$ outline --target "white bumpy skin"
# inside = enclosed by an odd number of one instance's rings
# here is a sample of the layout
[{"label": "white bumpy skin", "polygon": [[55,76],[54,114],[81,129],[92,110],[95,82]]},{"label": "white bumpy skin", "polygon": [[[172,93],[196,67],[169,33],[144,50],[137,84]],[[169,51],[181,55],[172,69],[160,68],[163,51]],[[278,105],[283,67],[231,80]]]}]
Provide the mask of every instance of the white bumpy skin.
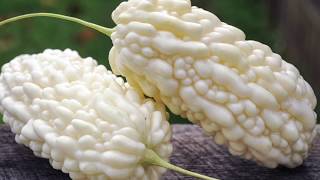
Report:
[{"label": "white bumpy skin", "polygon": [[255,161],[267,167],[274,168],[280,164],[289,167],[295,167],[301,164],[308,155],[315,135],[316,114],[313,110],[316,105],[316,98],[312,89],[294,66],[286,62],[277,54],[273,53],[269,47],[259,42],[245,40],[245,35],[241,30],[222,22],[213,14],[197,7],[192,7],[190,0],[129,0],[128,2],[124,2],[113,12],[112,17],[117,26],[112,36],[114,46],[109,55],[113,72],[125,76],[132,86],[143,91],[146,95],[166,104],[173,113],[178,114],[203,127],[207,133],[212,135],[218,144],[225,144],[233,155],[238,155]]},{"label": "white bumpy skin", "polygon": [[18,143],[28,146],[37,156],[49,159],[52,166],[56,169],[60,169],[64,172],[69,174],[72,179],[82,179],[103,180],[107,179],[136,180],[151,180],[160,179],[161,174],[165,171],[163,168],[141,163],[146,149],[150,149],[157,153],[161,158],[167,160],[172,152],[172,145],[170,144],[171,130],[166,118],[164,107],[160,104],[156,105],[151,99],[145,99],[121,79],[115,76],[102,65],[97,66],[96,61],[91,58],[82,59],[77,52],[68,49],[64,51],[56,50],[46,50],[40,54],[19,56],[3,66],[0,78],[0,89],[1,111],[4,115],[4,121],[10,125],[12,131],[16,134],[15,139]]}]

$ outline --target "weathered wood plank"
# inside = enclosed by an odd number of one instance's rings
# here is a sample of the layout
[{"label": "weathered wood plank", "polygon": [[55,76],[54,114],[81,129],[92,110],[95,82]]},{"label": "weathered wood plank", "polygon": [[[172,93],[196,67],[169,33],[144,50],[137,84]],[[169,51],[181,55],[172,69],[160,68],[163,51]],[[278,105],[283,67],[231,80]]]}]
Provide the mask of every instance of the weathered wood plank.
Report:
[{"label": "weathered wood plank", "polygon": [[[294,180],[320,180],[320,138],[318,137],[314,144],[314,147],[309,157],[302,166],[294,169],[281,168],[273,169],[269,169],[255,165],[255,163],[246,161],[236,157],[231,156],[225,149],[213,143],[212,139],[202,133],[201,129],[193,125],[173,125],[174,134],[173,141],[174,147],[174,151],[171,162],[184,168],[211,176],[226,180],[248,180],[252,179],[257,180],[276,180],[280,179],[283,180],[287,179]],[[49,165],[48,160],[35,157],[29,149],[14,142],[14,136],[7,126],[0,126],[0,180],[16,180],[29,179],[27,180],[39,179],[44,180],[69,179],[67,175],[59,171],[55,170]],[[168,170],[163,179],[167,180],[194,179]]]}]

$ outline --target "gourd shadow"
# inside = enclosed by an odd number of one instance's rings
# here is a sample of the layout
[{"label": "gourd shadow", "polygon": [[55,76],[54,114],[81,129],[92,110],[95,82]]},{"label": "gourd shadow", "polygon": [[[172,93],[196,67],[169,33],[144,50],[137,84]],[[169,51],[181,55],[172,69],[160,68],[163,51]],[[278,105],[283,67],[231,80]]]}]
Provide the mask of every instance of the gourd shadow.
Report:
[{"label": "gourd shadow", "polygon": [[55,180],[59,179],[60,180],[69,179],[68,175],[52,168],[47,159],[39,158],[35,156],[31,150],[23,145],[17,144],[14,139],[14,134],[11,132],[9,127],[5,125],[1,125],[0,128],[0,180],[14,180],[12,179],[19,180],[26,179],[31,180],[35,179],[50,180]]}]

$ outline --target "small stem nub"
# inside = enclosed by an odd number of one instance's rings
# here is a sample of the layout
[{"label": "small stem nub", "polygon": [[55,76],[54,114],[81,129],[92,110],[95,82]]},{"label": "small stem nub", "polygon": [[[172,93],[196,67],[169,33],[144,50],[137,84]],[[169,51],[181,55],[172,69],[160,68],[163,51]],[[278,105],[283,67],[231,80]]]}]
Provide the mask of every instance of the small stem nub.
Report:
[{"label": "small stem nub", "polygon": [[184,174],[195,177],[200,179],[207,180],[219,180],[217,179],[206,176],[193,172],[186,170],[171,164],[166,161],[162,159],[153,151],[149,149],[148,149],[145,151],[145,155],[143,160],[145,163],[154,165],[159,166],[176,171],[181,173]]},{"label": "small stem nub", "polygon": [[27,14],[18,16],[11,18],[5,20],[0,22],[0,26],[4,25],[11,22],[17,21],[23,19],[31,18],[36,17],[49,17],[53,18],[60,19],[77,23],[85,26],[96,30],[110,37],[111,35],[114,31],[114,29],[107,28],[93,23],[89,22],[73,17],[58,14],[50,13],[30,13],[32,14]]}]

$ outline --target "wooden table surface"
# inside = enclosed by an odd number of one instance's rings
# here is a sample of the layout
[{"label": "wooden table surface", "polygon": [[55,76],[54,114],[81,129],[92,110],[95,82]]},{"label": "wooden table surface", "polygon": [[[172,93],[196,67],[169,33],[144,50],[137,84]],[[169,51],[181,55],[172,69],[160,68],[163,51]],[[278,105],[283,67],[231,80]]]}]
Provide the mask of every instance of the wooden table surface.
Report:
[{"label": "wooden table surface", "polygon": [[[289,169],[282,167],[275,169],[269,169],[258,166],[254,163],[232,156],[222,147],[215,144],[210,137],[203,134],[200,128],[194,125],[173,125],[174,137],[173,135],[174,152],[171,159],[172,163],[187,169],[224,180],[301,180],[320,180],[320,137],[315,140],[313,148],[310,155],[305,161],[303,165],[294,169]],[[0,128],[0,180],[60,180],[69,179],[68,175],[53,169],[49,164],[48,160],[35,157],[30,150],[22,145],[15,144],[14,137],[7,126],[3,125]],[[195,179],[170,171],[169,171],[163,176],[163,180],[188,180]]]}]

